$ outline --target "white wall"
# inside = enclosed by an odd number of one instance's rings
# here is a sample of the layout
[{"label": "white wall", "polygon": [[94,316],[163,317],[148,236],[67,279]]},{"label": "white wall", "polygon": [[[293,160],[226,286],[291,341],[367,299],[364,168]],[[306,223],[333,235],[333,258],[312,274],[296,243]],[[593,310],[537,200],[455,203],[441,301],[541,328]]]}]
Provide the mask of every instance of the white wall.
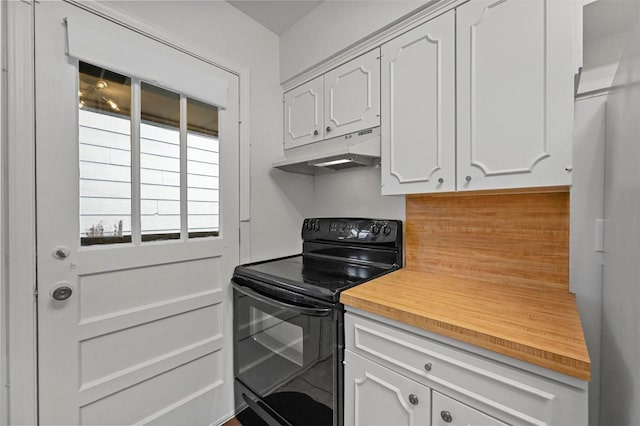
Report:
[{"label": "white wall", "polygon": [[640,3],[636,0],[598,0],[592,2],[584,7],[583,38],[583,68],[578,93],[585,93],[610,88],[628,37],[628,31],[632,29],[635,23],[635,19]]},{"label": "white wall", "polygon": [[250,99],[251,169],[251,225],[250,256],[252,261],[300,252],[301,244],[299,235],[303,218],[310,214],[312,203],[313,180],[309,177],[272,170],[271,163],[282,155],[282,93],[279,83],[279,41],[276,35],[227,3],[220,1],[207,2],[197,1],[163,2],[135,1],[112,1],[110,5],[176,35],[189,42],[249,68],[251,75]]},{"label": "white wall", "polygon": [[383,0],[379,1],[324,1],[280,36],[280,77],[283,82],[317,64],[413,11],[428,2],[423,0]]},{"label": "white wall", "polygon": [[614,79],[614,85],[620,86],[619,90],[610,92],[607,102],[607,127],[605,165],[605,248],[604,263],[601,380],[601,408],[600,423],[604,425],[637,425],[640,417],[640,279],[640,167],[638,167],[640,155],[640,43],[640,16],[638,16],[636,30],[628,38],[629,43]]},{"label": "white wall", "polygon": [[315,176],[313,214],[320,217],[329,216],[367,217],[405,220],[405,196],[384,196],[380,195],[381,176],[379,167],[363,167],[334,172],[326,172]]},{"label": "white wall", "polygon": [[573,185],[571,190],[570,221],[570,290],[575,293],[591,361],[591,380],[589,386],[589,417],[591,426],[597,426],[599,420],[601,328],[602,306],[602,275],[603,253],[596,250],[596,220],[604,218],[604,160],[606,121],[606,94],[578,100],[575,104],[575,116],[573,154]]}]

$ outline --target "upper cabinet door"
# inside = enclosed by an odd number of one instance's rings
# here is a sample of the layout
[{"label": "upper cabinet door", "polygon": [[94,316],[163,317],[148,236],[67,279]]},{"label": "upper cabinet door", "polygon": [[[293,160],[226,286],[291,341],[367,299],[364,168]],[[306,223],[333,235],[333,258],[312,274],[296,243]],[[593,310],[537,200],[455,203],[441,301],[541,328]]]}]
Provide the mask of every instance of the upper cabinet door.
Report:
[{"label": "upper cabinet door", "polygon": [[324,94],[323,77],[321,76],[284,94],[284,148],[287,149],[322,140],[324,136],[323,129],[323,102]]},{"label": "upper cabinet door", "polygon": [[567,185],[571,183],[571,155],[573,115],[573,67],[571,26],[572,20],[571,2],[561,2],[549,0],[474,0],[457,8],[457,174],[458,190],[467,190]]},{"label": "upper cabinet door", "polygon": [[397,194],[455,191],[455,16],[452,10],[406,33],[382,46],[382,195]]},{"label": "upper cabinet door", "polygon": [[380,76],[379,49],[376,49],[334,69],[324,75],[325,95],[325,139],[380,125]]}]

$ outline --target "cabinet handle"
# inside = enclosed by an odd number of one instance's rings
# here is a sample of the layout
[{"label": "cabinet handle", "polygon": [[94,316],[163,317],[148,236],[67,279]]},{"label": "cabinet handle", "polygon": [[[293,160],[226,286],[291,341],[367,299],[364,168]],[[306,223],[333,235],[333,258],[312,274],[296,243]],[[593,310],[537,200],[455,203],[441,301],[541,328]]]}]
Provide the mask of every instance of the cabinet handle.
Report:
[{"label": "cabinet handle", "polygon": [[317,136],[319,133],[319,132],[316,128],[316,130],[314,130],[313,134],[315,135],[313,136]]},{"label": "cabinet handle", "polygon": [[438,181],[441,185],[444,181],[444,180],[442,177],[438,179]]},{"label": "cabinet handle", "polygon": [[330,132],[331,131],[331,127],[329,126],[326,127],[326,132]]},{"label": "cabinet handle", "polygon": [[410,394],[409,397],[409,402],[413,405],[418,405],[419,401],[417,396],[414,394]]},{"label": "cabinet handle", "polygon": [[427,363],[424,365],[424,369],[427,371],[431,371],[432,367],[432,363]]},{"label": "cabinet handle", "polygon": [[472,176],[466,176],[465,180],[468,182],[470,182],[472,178],[470,177]]},{"label": "cabinet handle", "polygon": [[441,411],[441,417],[443,421],[447,423],[451,423],[452,421],[452,416],[450,412],[448,411]]}]

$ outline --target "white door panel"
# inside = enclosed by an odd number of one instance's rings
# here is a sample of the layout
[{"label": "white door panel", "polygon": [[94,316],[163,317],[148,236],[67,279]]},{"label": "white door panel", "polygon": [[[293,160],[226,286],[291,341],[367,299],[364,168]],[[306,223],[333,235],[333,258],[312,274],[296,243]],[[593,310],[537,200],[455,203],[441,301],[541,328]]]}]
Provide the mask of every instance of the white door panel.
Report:
[{"label": "white door panel", "polygon": [[570,161],[573,97],[571,91],[573,87],[572,57],[555,53],[567,51],[567,28],[571,28],[571,6],[567,2],[515,0],[481,0],[466,3],[457,8],[456,20],[457,42],[457,174],[458,190],[468,190],[546,186],[570,184]]},{"label": "white door panel", "polygon": [[324,135],[323,125],[324,119],[324,81],[322,75],[313,80],[284,94],[284,121],[285,125],[284,148],[287,149],[322,140]]},{"label": "white door panel", "polygon": [[[81,246],[79,156],[78,99],[78,61],[65,55],[67,38],[64,17],[89,25],[99,19],[101,29],[117,25],[68,4],[60,2],[41,2],[36,5],[36,64],[38,252],[39,414],[41,424],[210,424],[219,421],[233,410],[230,303],[229,279],[238,259],[238,80],[236,76],[199,61],[199,70],[205,68],[212,81],[227,86],[226,110],[219,110],[219,197],[216,211],[204,206],[209,219],[219,213],[219,235],[189,239],[184,228],[180,239],[142,243],[134,234],[129,243]],[[141,179],[128,178],[140,164],[133,146],[130,154],[121,150],[123,141],[106,137],[123,159],[110,155],[108,161],[130,163],[131,173],[112,167],[84,165],[86,182],[106,181],[106,176],[127,189],[123,191],[134,200],[139,192],[135,186]],[[175,79],[185,78],[190,62],[198,60],[180,52],[170,51],[167,58],[176,64]],[[50,290],[59,285],[67,285],[73,292],[67,300],[58,301],[51,297]],[[157,205],[169,214],[184,213],[179,200],[176,205]],[[104,204],[93,200],[83,213],[91,215],[92,209],[104,211]],[[59,259],[54,255],[59,246],[70,255]],[[140,203],[142,210],[152,215],[149,201]],[[130,210],[133,223],[140,207]],[[169,176],[165,176],[180,185],[180,176]],[[91,140],[90,132],[85,131],[79,136]],[[100,163],[106,163],[105,157],[94,157]],[[199,187],[214,182],[200,180]],[[179,194],[186,198],[186,187]]]},{"label": "white door panel", "polygon": [[380,426],[395,425],[418,426],[430,424],[431,402],[429,388],[369,360],[349,351],[345,351],[345,406],[344,422],[345,426]]},{"label": "white door panel", "polygon": [[380,74],[379,49],[375,49],[326,73],[324,77],[325,100],[324,104],[325,128],[325,139],[380,125]]},{"label": "white door panel", "polygon": [[447,191],[455,191],[455,11],[450,11],[384,44],[382,48],[382,94],[383,106],[382,129],[382,195]]}]

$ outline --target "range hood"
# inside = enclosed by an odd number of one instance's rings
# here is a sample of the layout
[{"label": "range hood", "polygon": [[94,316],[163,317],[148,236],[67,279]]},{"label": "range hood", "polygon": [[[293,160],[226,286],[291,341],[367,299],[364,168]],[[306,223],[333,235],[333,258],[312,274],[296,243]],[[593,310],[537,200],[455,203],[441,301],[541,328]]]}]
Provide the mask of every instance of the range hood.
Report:
[{"label": "range hood", "polygon": [[285,150],[283,158],[273,164],[273,167],[289,172],[313,175],[320,169],[339,170],[355,167],[372,166],[379,162],[380,154],[380,127],[376,127],[357,132]]}]

